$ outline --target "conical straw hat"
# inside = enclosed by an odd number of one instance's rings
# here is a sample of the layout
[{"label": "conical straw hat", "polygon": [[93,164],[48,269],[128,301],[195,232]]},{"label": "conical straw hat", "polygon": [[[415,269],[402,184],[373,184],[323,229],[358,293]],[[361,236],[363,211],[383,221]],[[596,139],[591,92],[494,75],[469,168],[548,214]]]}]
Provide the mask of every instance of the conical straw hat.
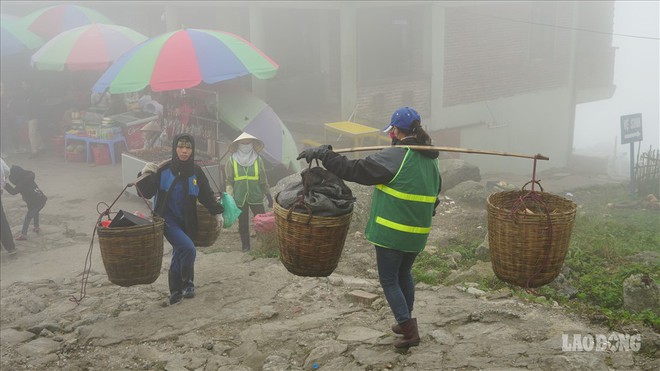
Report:
[{"label": "conical straw hat", "polygon": [[244,132],[235,139],[229,146],[229,151],[234,154],[237,150],[239,140],[240,141],[246,139],[251,139],[253,142],[253,147],[256,152],[260,152],[264,147],[264,142],[259,139],[249,134]]}]

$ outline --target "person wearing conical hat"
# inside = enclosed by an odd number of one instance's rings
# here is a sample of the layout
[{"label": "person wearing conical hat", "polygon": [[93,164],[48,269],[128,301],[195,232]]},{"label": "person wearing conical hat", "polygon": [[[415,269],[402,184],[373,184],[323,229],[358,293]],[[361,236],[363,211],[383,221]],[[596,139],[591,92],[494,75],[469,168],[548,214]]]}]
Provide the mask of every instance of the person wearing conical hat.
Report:
[{"label": "person wearing conical hat", "polygon": [[257,138],[247,133],[242,133],[229,146],[230,157],[227,162],[225,168],[227,179],[227,193],[233,196],[237,205],[242,211],[238,220],[243,253],[250,251],[249,220],[249,211],[251,210],[253,215],[261,214],[265,212],[263,201],[265,196],[268,201],[268,207],[272,209],[273,199],[268,184],[264,163],[259,153],[264,147],[264,143]]}]

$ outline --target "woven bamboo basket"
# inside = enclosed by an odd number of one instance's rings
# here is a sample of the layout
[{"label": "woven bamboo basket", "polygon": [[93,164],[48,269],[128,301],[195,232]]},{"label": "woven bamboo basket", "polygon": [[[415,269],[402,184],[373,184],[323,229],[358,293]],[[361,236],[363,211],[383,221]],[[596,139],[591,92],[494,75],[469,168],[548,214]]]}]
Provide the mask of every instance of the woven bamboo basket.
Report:
[{"label": "woven bamboo basket", "polygon": [[216,216],[209,213],[207,208],[200,204],[197,204],[197,224],[198,228],[196,237],[193,241],[194,245],[198,247],[206,247],[211,246],[215,243],[221,232],[220,226],[218,226]]},{"label": "woven bamboo basket", "polygon": [[282,263],[290,273],[300,276],[315,277],[325,277],[330,275],[337,266],[343,249],[350,224],[352,213],[334,217],[313,216],[310,209],[308,214],[285,209],[275,202],[274,207],[278,248]]},{"label": "woven bamboo basket", "polygon": [[[569,244],[576,212],[576,204],[570,200],[544,192],[536,193],[541,202],[529,197],[530,192],[525,190],[493,193],[487,198],[488,218],[488,237],[490,248],[492,267],[497,277],[506,282],[523,287],[539,287],[552,281],[560,274]],[[521,211],[513,213],[514,203],[521,198],[525,199],[525,208]]]},{"label": "woven bamboo basket", "polygon": [[162,218],[154,216],[154,223],[145,225],[138,225],[125,227],[103,228],[99,226],[97,230],[102,258],[109,280],[114,284],[125,287],[141,284],[151,284],[158,278],[161,269],[163,253],[163,238],[164,222]]}]

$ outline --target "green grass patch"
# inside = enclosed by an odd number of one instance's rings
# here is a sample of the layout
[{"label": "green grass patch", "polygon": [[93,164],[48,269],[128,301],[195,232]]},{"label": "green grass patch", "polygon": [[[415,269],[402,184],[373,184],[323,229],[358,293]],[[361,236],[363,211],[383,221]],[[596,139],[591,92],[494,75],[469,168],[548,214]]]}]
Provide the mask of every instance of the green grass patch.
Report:
[{"label": "green grass patch", "polygon": [[[623,280],[634,274],[646,274],[657,283],[660,282],[660,269],[657,264],[636,261],[630,257],[643,252],[660,252],[660,212],[637,207],[623,208],[612,208],[607,204],[631,203],[627,185],[609,185],[574,191],[578,208],[570,243],[564,265],[570,269],[570,273],[566,278],[568,283],[579,291],[577,297],[569,299],[547,285],[534,290],[534,294],[528,293],[522,288],[502,282],[498,279],[484,280],[480,284],[482,289],[497,290],[507,286],[518,297],[536,303],[551,304],[555,301],[578,312],[600,318],[613,329],[630,324],[642,324],[660,331],[660,317],[650,311],[634,314],[623,309]],[[417,281],[432,284],[442,284],[451,271],[446,258],[440,257],[452,251],[460,252],[463,258],[459,264],[459,269],[470,267],[476,263],[474,251],[483,239],[483,234],[477,232],[475,221],[464,226],[459,238],[442,247],[442,252],[435,255],[421,253],[412,270]]]}]

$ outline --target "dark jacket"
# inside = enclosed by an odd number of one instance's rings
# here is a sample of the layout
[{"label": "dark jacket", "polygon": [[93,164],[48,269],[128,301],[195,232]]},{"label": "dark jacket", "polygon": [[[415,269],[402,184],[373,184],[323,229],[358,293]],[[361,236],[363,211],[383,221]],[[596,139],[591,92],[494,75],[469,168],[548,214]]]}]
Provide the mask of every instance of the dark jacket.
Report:
[{"label": "dark jacket", "polygon": [[[323,164],[326,169],[343,179],[364,185],[368,185],[387,184],[393,179],[401,165],[406,153],[406,148],[398,148],[393,146],[380,151],[363,159],[351,160],[341,155],[334,152],[329,152],[323,159]],[[439,152],[435,150],[421,150],[420,153],[426,157],[434,159],[439,157]],[[408,145],[420,145],[414,137],[409,137],[396,144],[401,146]],[[440,177],[440,185],[438,192],[439,194],[442,182]]]},{"label": "dark jacket", "polygon": [[[158,215],[163,216],[166,205],[170,195],[170,191],[166,191],[160,187],[161,181],[161,175],[166,169],[170,169],[175,177],[174,182],[183,182],[184,191],[187,196],[185,199],[183,215],[180,216],[184,223],[184,232],[193,239],[197,236],[198,225],[197,224],[197,201],[207,208],[210,214],[214,215],[222,213],[224,210],[222,206],[215,198],[209,183],[208,179],[199,165],[194,164],[194,138],[188,134],[181,134],[174,138],[172,147],[172,160],[155,174],[151,174],[141,181],[135,184],[139,191],[145,198],[149,199],[156,195],[156,203],[154,212]],[[189,160],[184,163],[179,160],[176,153],[176,145],[180,137],[187,137],[193,145],[193,154]],[[195,177],[199,189],[199,193],[197,197],[188,195],[189,177]],[[170,190],[174,189],[174,184],[171,185]],[[141,176],[141,171],[137,176]]]},{"label": "dark jacket", "polygon": [[35,181],[35,176],[34,172],[22,168],[16,165],[12,165],[10,169],[10,174],[8,179],[13,185],[6,183],[5,188],[10,194],[15,195],[20,193],[24,201],[26,202],[28,209],[40,209],[44,207],[47,200],[47,198],[39,188]]}]

